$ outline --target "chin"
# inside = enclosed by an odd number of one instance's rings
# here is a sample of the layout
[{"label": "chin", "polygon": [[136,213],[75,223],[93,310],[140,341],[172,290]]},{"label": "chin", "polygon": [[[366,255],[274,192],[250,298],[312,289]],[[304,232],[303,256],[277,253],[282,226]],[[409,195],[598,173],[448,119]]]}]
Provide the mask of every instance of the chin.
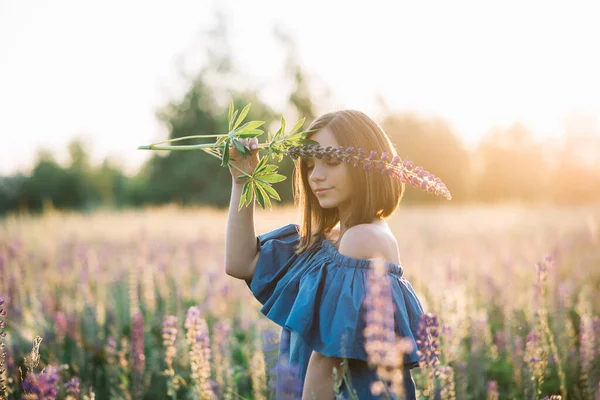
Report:
[{"label": "chin", "polygon": [[328,201],[323,201],[319,202],[319,203],[322,209],[328,209],[337,208],[338,204],[336,202]]}]

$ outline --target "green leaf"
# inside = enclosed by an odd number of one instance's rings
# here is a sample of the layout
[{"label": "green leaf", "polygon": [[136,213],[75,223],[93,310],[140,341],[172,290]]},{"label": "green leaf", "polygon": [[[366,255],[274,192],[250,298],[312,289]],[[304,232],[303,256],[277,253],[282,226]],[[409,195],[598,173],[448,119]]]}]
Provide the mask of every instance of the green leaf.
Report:
[{"label": "green leaf", "polygon": [[249,121],[243,125],[238,129],[237,130],[238,134],[242,133],[245,131],[253,130],[261,126],[266,122],[263,121]]},{"label": "green leaf", "polygon": [[251,104],[249,104],[244,107],[244,108],[237,119],[237,120],[234,126],[233,127],[234,130],[237,129],[237,128],[246,116],[248,114]]},{"label": "green leaf", "polygon": [[229,140],[226,141],[225,145],[222,160],[221,166],[225,167],[226,166],[228,165],[230,157],[229,156]]},{"label": "green leaf", "polygon": [[265,201],[261,192],[257,185],[254,184],[254,181],[252,186],[255,194],[255,196],[260,206],[264,209],[265,207]]},{"label": "green leaf", "polygon": [[255,137],[262,135],[264,132],[261,130],[257,129],[255,130],[245,131],[244,133],[238,134],[238,137],[242,138],[246,138]]},{"label": "green leaf", "polygon": [[231,120],[230,121],[228,130],[229,129],[230,131],[234,129],[233,126],[234,121],[238,113],[238,110],[236,110],[233,115]]},{"label": "green leaf", "polygon": [[258,176],[265,175],[269,173],[275,172],[277,170],[278,166],[274,165],[267,165],[259,172],[261,173],[257,174]]},{"label": "green leaf", "polygon": [[232,141],[234,146],[239,153],[244,156],[249,155],[250,155],[250,153],[237,139],[233,139]]},{"label": "green leaf", "polygon": [[268,157],[262,157],[259,162],[255,168],[253,176],[254,175],[256,175],[261,172],[267,161]]},{"label": "green leaf", "polygon": [[271,201],[267,193],[261,184],[257,184],[256,186],[258,189],[258,193],[263,197],[264,203],[263,208],[267,207],[270,208],[272,207]]},{"label": "green leaf", "polygon": [[280,129],[283,134],[285,134],[286,123],[285,119],[282,114],[281,119],[281,127]]},{"label": "green leaf", "polygon": [[232,99],[230,102],[228,113],[228,120],[229,126],[231,126],[231,122],[233,114],[234,108],[234,104]]},{"label": "green leaf", "polygon": [[249,183],[251,181],[246,181],[246,182],[243,187],[241,196],[240,197],[240,201],[238,209],[238,211],[246,204],[246,200],[248,195],[249,189],[250,188]]},{"label": "green leaf", "polygon": [[229,137],[226,135],[225,135],[221,137],[216,141],[215,146],[219,146],[223,144]]},{"label": "green leaf", "polygon": [[281,200],[280,197],[277,192],[272,186],[268,185],[262,185],[263,189],[269,194],[269,196],[279,201]]},{"label": "green leaf", "polygon": [[253,194],[254,196],[252,181],[250,180],[248,180],[249,186],[246,196],[246,202],[249,206],[251,204],[254,198]]},{"label": "green leaf", "polygon": [[287,179],[286,176],[279,174],[272,174],[268,175],[257,177],[259,180],[270,183],[276,183],[281,182]]},{"label": "green leaf", "polygon": [[302,118],[292,129],[289,133],[290,135],[295,133],[304,123],[305,122],[305,118]]}]

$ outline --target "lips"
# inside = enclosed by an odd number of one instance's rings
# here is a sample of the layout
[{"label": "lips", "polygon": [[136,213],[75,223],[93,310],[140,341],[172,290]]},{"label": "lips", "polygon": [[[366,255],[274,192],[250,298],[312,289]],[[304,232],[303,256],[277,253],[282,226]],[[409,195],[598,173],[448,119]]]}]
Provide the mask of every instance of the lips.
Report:
[{"label": "lips", "polygon": [[319,188],[314,191],[315,194],[320,194],[326,192],[332,188]]}]

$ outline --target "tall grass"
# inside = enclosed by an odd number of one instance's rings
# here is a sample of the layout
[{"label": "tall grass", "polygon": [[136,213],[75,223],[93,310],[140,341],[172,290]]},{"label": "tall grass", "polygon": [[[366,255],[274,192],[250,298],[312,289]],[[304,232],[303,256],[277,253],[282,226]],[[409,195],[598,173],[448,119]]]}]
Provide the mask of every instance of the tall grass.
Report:
[{"label": "tall grass", "polygon": [[[259,313],[260,306],[243,282],[227,276],[223,270],[226,212],[203,209],[162,208],[122,212],[102,211],[87,215],[48,210],[43,216],[13,215],[0,222],[0,297],[3,301],[0,322],[4,355],[0,354],[0,376],[5,398],[42,398],[42,389],[52,398],[185,399],[189,398],[272,399],[275,386],[294,389],[298,382],[294,366],[276,365],[280,329]],[[389,221],[399,243],[404,275],[412,284],[428,312],[437,316],[439,363],[412,371],[420,398],[469,399],[539,399],[556,394],[571,399],[593,399],[600,386],[600,295],[600,206],[570,208],[511,206],[491,207],[403,208]],[[295,209],[276,208],[272,211],[257,210],[257,234],[300,220]],[[37,342],[40,352],[31,350]]]}]

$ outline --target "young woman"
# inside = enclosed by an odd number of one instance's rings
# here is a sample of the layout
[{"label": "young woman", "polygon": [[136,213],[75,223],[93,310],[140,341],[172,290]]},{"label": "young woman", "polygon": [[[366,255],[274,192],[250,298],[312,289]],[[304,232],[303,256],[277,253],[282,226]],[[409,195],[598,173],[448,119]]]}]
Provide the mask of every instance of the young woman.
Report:
[{"label": "young woman", "polygon": [[[256,299],[263,305],[261,312],[283,328],[281,348],[289,349],[289,354],[280,352],[280,356],[299,367],[303,386],[302,399],[332,399],[334,395],[332,371],[335,366],[339,372],[343,356],[347,358],[352,384],[360,399],[384,398],[371,394],[370,385],[379,378],[368,366],[363,333],[365,326],[365,311],[363,303],[367,287],[367,274],[372,259],[385,259],[394,308],[392,324],[396,335],[410,339],[414,351],[404,356],[404,385],[407,399],[414,399],[416,395],[410,369],[418,366],[416,337],[422,306],[409,282],[404,278],[397,243],[385,219],[395,212],[403,195],[404,185],[397,178],[374,171],[370,172],[334,158],[303,157],[298,160],[294,176],[295,202],[302,212],[301,225],[290,224],[256,237],[254,226],[254,205],[238,209],[243,183],[236,179],[241,174],[235,168],[230,169],[233,180],[226,239],[226,271],[229,276],[245,280]],[[359,111],[345,110],[325,114],[313,122],[308,129],[315,131],[308,137],[324,147],[355,147],[395,156],[396,152],[387,135],[371,118]],[[231,147],[231,153],[237,167],[250,174],[258,163],[257,142],[255,138],[242,143],[252,151],[252,156],[244,158]],[[347,386],[343,385],[344,396],[348,397]]]}]

